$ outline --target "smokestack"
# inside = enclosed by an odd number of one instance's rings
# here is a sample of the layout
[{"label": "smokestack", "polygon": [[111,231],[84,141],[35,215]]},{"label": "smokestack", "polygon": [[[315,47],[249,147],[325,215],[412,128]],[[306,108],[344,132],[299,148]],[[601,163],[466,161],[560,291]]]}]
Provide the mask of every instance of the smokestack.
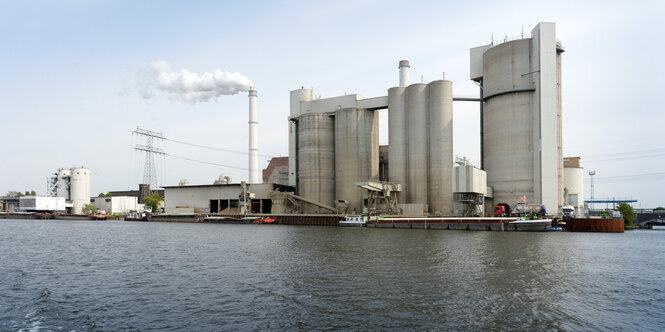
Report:
[{"label": "smokestack", "polygon": [[409,76],[410,64],[408,60],[401,60],[399,63],[399,87],[407,87],[409,84]]},{"label": "smokestack", "polygon": [[249,164],[249,183],[252,184],[259,183],[258,149],[258,119],[257,96],[257,91],[254,87],[250,87],[249,92]]}]

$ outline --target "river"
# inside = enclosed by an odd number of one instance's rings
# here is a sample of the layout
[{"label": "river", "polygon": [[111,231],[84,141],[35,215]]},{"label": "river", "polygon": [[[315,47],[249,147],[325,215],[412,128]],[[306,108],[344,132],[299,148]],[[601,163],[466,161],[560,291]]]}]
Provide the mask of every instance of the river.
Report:
[{"label": "river", "polygon": [[0,220],[0,331],[121,331],[380,330],[615,330],[665,331],[665,231],[639,230],[618,234],[552,232],[542,233],[341,228],[312,226],[199,224],[108,221]]}]

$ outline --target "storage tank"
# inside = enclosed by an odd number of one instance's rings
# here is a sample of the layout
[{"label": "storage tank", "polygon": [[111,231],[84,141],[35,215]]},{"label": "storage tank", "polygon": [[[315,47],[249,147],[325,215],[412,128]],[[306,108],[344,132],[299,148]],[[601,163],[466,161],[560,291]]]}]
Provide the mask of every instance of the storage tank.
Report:
[{"label": "storage tank", "polygon": [[570,205],[575,207],[575,214],[579,217],[583,217],[585,213],[584,208],[584,187],[583,183],[584,175],[584,169],[581,167],[563,167],[563,174],[565,198],[565,205]]},{"label": "storage tank", "polygon": [[429,150],[428,181],[428,202],[430,211],[435,213],[439,212],[444,215],[449,216],[453,214],[452,174],[453,160],[453,141],[452,82],[446,80],[432,81],[428,86],[429,92]]},{"label": "storage tank", "polygon": [[[333,117],[325,113],[311,113],[302,115],[298,121],[297,146],[298,166],[298,174],[297,181],[298,195],[325,205],[334,206],[335,194],[335,121]],[[303,213],[329,213],[329,211],[305,203]]]},{"label": "storage tank", "polygon": [[407,181],[406,185],[408,193],[407,196],[407,203],[418,204],[424,204],[428,202],[428,153],[429,155],[428,142],[429,138],[428,131],[428,85],[424,84],[413,84],[406,88],[407,100],[406,106],[408,111],[407,120]]},{"label": "storage tank", "polygon": [[70,199],[70,180],[71,170],[69,169],[60,168],[57,172],[56,189],[56,197],[64,197],[66,201]]},{"label": "storage tank", "polygon": [[90,173],[89,169],[81,167],[82,168],[72,168],[70,178],[70,190],[71,198],[73,205],[73,214],[81,214],[83,205],[90,204]]},{"label": "storage tank", "polygon": [[390,182],[397,183],[402,185],[402,192],[397,194],[399,203],[405,203],[408,196],[407,175],[407,123],[406,118],[407,114],[406,107],[406,88],[400,87],[393,87],[388,90],[388,109],[389,143],[388,164],[390,168],[389,178]]},{"label": "storage tank", "polygon": [[355,213],[363,213],[363,190],[356,185],[357,181],[378,180],[379,147],[378,136],[378,116],[375,111],[356,108],[348,108],[335,111],[335,200],[349,200],[348,212]]},{"label": "storage tank", "polygon": [[513,205],[522,201],[521,197],[525,196],[528,203],[541,203],[535,201],[534,172],[534,123],[539,120],[534,117],[534,75],[523,75],[532,71],[530,60],[532,38],[507,42],[490,48],[483,54],[483,94],[486,99],[483,109],[484,149],[484,166],[487,173],[487,183],[494,188],[494,202]]}]

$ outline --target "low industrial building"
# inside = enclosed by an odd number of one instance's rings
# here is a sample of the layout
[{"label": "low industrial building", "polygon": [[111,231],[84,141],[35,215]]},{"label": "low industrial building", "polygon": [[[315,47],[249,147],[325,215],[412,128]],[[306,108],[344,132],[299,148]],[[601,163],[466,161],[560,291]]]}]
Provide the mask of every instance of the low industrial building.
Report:
[{"label": "low industrial building", "polygon": [[68,206],[64,197],[33,196],[24,196],[20,198],[20,206],[18,210],[28,212],[65,212]]},{"label": "low industrial building", "polygon": [[102,211],[108,214],[124,214],[133,211],[143,211],[144,207],[144,204],[138,204],[138,198],[133,196],[112,196],[110,197],[94,197],[90,198],[91,203],[96,207],[98,211],[102,212]]},{"label": "low industrial building", "polygon": [[198,213],[221,214],[260,213],[283,213],[284,211],[281,207],[284,199],[276,198],[277,204],[273,204],[274,193],[286,193],[293,192],[294,188],[273,183],[253,184],[238,183],[230,184],[219,184],[170,186],[164,186],[165,208],[165,213]]}]

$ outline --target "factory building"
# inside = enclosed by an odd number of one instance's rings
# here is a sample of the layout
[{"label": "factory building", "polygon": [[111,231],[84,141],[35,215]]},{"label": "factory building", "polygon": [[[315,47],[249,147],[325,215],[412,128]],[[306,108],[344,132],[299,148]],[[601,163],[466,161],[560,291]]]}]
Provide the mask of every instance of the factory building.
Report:
[{"label": "factory building", "polygon": [[19,210],[27,212],[66,212],[66,201],[64,197],[33,196],[21,196],[20,199],[20,206]]},{"label": "factory building", "polygon": [[556,37],[554,23],[540,23],[532,31],[530,37],[505,38],[504,42],[472,48],[470,52],[470,78],[479,83],[481,90],[481,143],[482,167],[487,173],[487,185],[493,188],[494,202],[513,205],[524,200],[529,203],[544,204],[549,214],[557,214],[564,204],[563,181],[562,133],[561,79],[561,54],[565,51]]},{"label": "factory building", "polygon": [[244,183],[219,183],[207,185],[188,185],[164,186],[165,213],[200,213],[223,214],[268,213],[281,213],[279,209],[274,207],[271,197],[274,192],[292,191],[293,188],[270,183],[262,184],[248,184]]},{"label": "factory building", "polygon": [[139,204],[138,197],[134,196],[111,196],[109,197],[94,197],[90,198],[91,203],[96,207],[98,211],[103,211],[108,214],[117,214],[121,213],[124,214],[133,211],[144,211],[144,204]]},{"label": "factory building", "polygon": [[69,169],[61,168],[48,180],[48,196],[55,197],[63,197],[65,200],[65,209],[68,213],[81,214],[83,205],[90,204],[90,170],[83,167],[74,167]]},{"label": "factory building", "polygon": [[[453,169],[452,110],[453,101],[452,82],[443,79],[427,83],[409,84],[410,63],[405,60],[399,62],[399,86],[388,89],[386,96],[367,98],[355,94],[326,98],[316,97],[312,89],[291,90],[289,124],[289,185],[296,187],[298,196],[325,206],[347,205],[345,211],[351,213],[366,212],[368,194],[361,185],[369,181],[389,181],[397,191],[398,208],[405,215],[434,215],[483,214],[487,200],[513,205],[523,202],[545,205],[550,215],[559,214],[564,203],[561,109],[561,54],[564,50],[556,36],[554,23],[540,23],[532,31],[531,35],[471,49],[470,78],[479,83],[481,90],[481,169]],[[389,145],[379,148],[378,143],[378,110],[388,110]],[[475,185],[453,189],[453,176],[468,177],[457,181],[476,181]],[[325,213],[320,206],[306,204],[303,213]],[[456,209],[455,198],[461,200]]]},{"label": "factory building", "polygon": [[268,166],[262,172],[263,183],[273,183],[283,185],[288,185],[289,181],[288,175],[289,161],[289,157],[273,157],[269,162]]},{"label": "factory building", "polygon": [[[346,205],[345,211],[351,213],[365,213],[367,193],[358,183],[386,178],[402,190],[397,195],[403,213],[420,215],[430,213],[449,215],[453,213],[452,176],[452,82],[444,80],[433,81],[428,84],[408,84],[409,62],[404,60],[399,63],[400,86],[389,89],[387,96],[366,99],[355,94],[322,99],[315,98],[313,90],[303,88],[291,92],[291,103],[289,131],[289,184],[296,187],[298,196],[329,206],[338,206],[342,203]],[[380,151],[378,141],[379,131],[377,110],[388,109],[389,121],[389,145]],[[304,213],[325,213],[324,209],[314,205],[306,205]]]}]

